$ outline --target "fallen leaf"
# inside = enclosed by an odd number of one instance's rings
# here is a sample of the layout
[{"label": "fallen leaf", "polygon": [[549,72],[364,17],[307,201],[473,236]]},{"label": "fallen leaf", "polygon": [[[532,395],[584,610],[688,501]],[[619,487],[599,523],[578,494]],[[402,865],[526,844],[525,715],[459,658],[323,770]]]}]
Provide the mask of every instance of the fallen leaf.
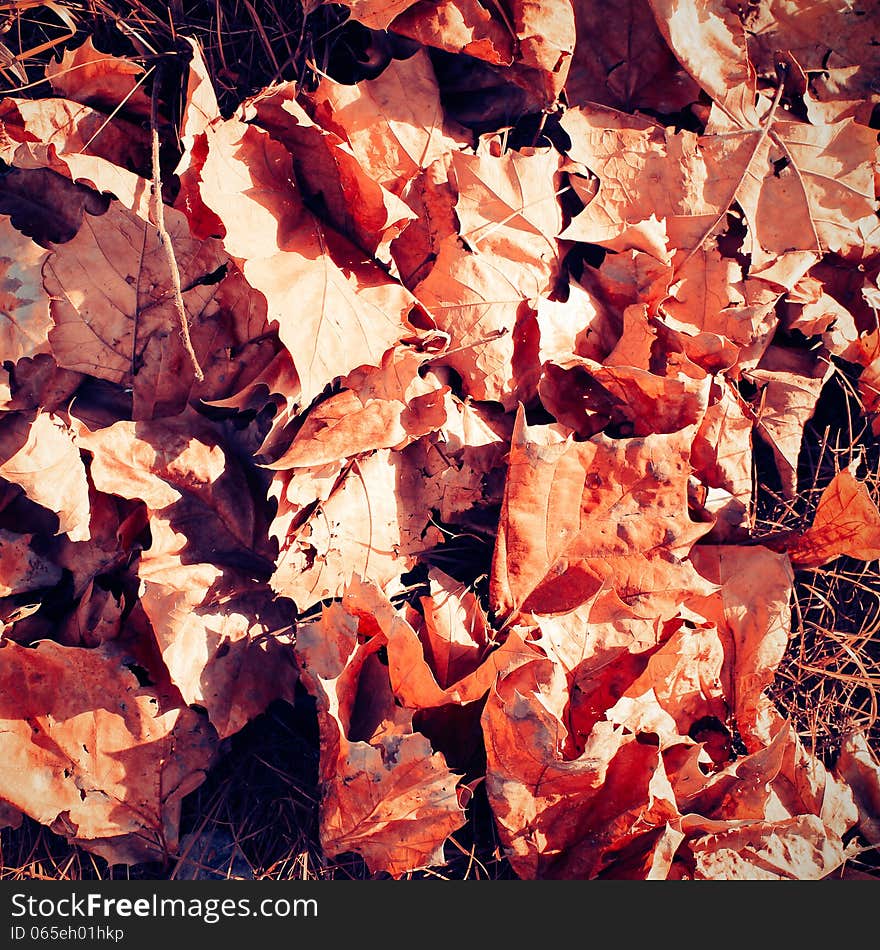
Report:
[{"label": "fallen leaf", "polygon": [[31,500],[58,514],[58,533],[66,534],[73,542],[89,540],[89,503],[86,473],[71,432],[59,417],[49,412],[7,414],[0,428],[0,477],[19,486]]},{"label": "fallen leaf", "polygon": [[215,754],[216,737],[200,715],[185,707],[169,706],[147,688],[140,687],[134,673],[125,668],[125,655],[110,646],[89,649],[66,647],[47,641],[28,649],[6,641],[2,646],[0,719],[4,720],[0,738],[5,766],[0,781],[0,798],[112,864],[164,860],[176,850],[182,799],[202,783]]},{"label": "fallen leaf", "polygon": [[785,550],[796,568],[819,568],[843,554],[866,562],[880,558],[880,514],[866,484],[855,477],[860,460],[856,459],[834,477],[822,493],[811,526],[785,543]]},{"label": "fallen leaf", "polygon": [[566,731],[562,721],[563,707],[567,697],[560,672],[549,662],[539,659],[518,668],[500,681],[488,699],[482,718],[487,754],[486,787],[500,833],[513,868],[521,878],[595,878],[614,853],[678,816],[657,746],[636,742],[636,736],[606,721],[594,729],[581,756],[567,760],[561,753]]},{"label": "fallen leaf", "polygon": [[598,0],[574,3],[577,38],[571,67],[565,85],[566,99],[571,107],[584,106],[590,101],[631,113],[644,112],[677,113],[698,98],[699,88],[674,57],[658,28],[649,4],[642,0]]},{"label": "fallen leaf", "polygon": [[208,127],[208,154],[201,168],[201,199],[226,224],[225,250],[240,261],[246,280],[266,297],[270,324],[277,323],[279,337],[293,358],[306,404],[329,382],[363,364],[378,365],[384,352],[402,338],[416,335],[407,315],[416,304],[412,296],[402,287],[306,209],[292,181],[291,159],[285,148],[260,129],[233,119]]},{"label": "fallen leaf", "polygon": [[749,751],[769,742],[773,723],[767,721],[762,700],[763,692],[773,681],[788,644],[791,628],[790,601],[794,574],[788,557],[761,546],[754,547],[699,545],[691,553],[691,560],[698,571],[710,581],[718,585],[718,590],[695,609],[716,626],[724,642],[725,662],[722,672],[724,691],[739,730]]},{"label": "fallen leaf", "polygon": [[696,540],[711,526],[690,521],[687,510],[686,488],[691,430],[686,428],[672,434],[613,440],[601,434],[585,442],[575,442],[559,428],[527,426],[520,410],[513,435],[507,481],[492,568],[490,594],[494,610],[502,614],[515,610],[546,612],[570,610],[583,602],[605,582],[613,583],[617,563],[635,555],[685,557]]},{"label": "fallen leaf", "polygon": [[[427,738],[412,728],[412,713],[395,706],[386,668],[376,660],[376,651],[385,643],[385,637],[343,604],[323,609],[321,620],[299,627],[296,647],[304,683],[317,700],[322,739],[320,775],[327,791],[321,803],[320,821],[321,843],[330,855],[354,850],[363,856],[371,870],[384,870],[396,877],[422,866],[441,863],[444,839],[464,822],[456,791],[459,776],[449,771],[442,753],[434,752]],[[358,643],[360,628],[368,639]]]},{"label": "fallen leaf", "polygon": [[53,586],[61,579],[61,571],[57,566],[39,555],[31,546],[32,534],[16,534],[0,528],[0,597],[5,597],[22,592]]},{"label": "fallen leaf", "polygon": [[30,358],[49,351],[48,335],[51,325],[49,314],[49,300],[42,286],[42,267],[49,253],[13,227],[11,218],[3,215],[0,220],[0,313],[3,319],[0,329],[0,354],[3,360],[14,363],[23,358]]},{"label": "fallen leaf", "polygon": [[95,46],[92,37],[88,37],[85,42],[74,49],[66,49],[59,62],[50,62],[44,72],[56,95],[85,104],[109,113],[120,110],[148,118],[150,111],[150,100],[142,87],[146,71],[132,60],[99,51]]}]

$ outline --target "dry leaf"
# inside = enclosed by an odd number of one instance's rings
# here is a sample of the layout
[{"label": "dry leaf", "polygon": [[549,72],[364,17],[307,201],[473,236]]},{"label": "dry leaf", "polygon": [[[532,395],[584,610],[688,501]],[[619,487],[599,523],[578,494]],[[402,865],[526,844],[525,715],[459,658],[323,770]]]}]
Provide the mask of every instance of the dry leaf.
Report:
[{"label": "dry leaf", "polygon": [[856,459],[834,477],[822,494],[810,527],[800,535],[785,543],[785,549],[794,566],[800,568],[817,568],[842,555],[868,561],[880,558],[880,513],[865,483],[857,479],[856,472],[861,460]]},{"label": "dry leaf", "polygon": [[58,515],[58,533],[66,534],[73,542],[89,540],[89,501],[86,473],[72,434],[60,417],[50,413],[8,413],[0,425],[0,477],[19,486],[30,499]]},{"label": "dry leaf", "polygon": [[175,852],[182,798],[201,784],[215,753],[216,736],[198,714],[185,707],[170,706],[147,688],[140,687],[134,673],[125,667],[126,656],[114,648],[81,649],[45,642],[33,649],[7,642],[2,646],[0,719],[4,720],[0,740],[5,765],[0,780],[0,797],[68,839],[105,858],[110,864],[162,860]]},{"label": "dry leaf", "polygon": [[556,427],[528,427],[520,410],[512,442],[506,490],[492,568],[491,595],[495,611],[564,612],[584,602],[604,583],[613,583],[621,562],[634,555],[674,559],[685,557],[696,540],[710,527],[690,521],[687,510],[688,455],[693,433],[688,427],[669,435],[649,435],[644,438],[613,440],[600,434],[585,442],[575,442]]}]

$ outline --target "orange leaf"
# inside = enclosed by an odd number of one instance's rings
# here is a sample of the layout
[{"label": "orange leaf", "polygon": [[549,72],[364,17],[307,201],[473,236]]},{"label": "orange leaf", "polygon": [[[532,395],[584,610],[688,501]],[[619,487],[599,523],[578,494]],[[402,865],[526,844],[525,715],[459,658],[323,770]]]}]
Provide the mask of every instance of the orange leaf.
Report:
[{"label": "orange leaf", "polygon": [[28,649],[7,641],[0,648],[0,721],[0,753],[5,764],[0,777],[0,798],[113,864],[167,859],[175,851],[182,798],[201,784],[217,746],[213,731],[198,714],[186,707],[170,705],[148,689],[140,687],[134,674],[124,667],[125,656],[110,646],[88,649],[63,647],[49,641]]},{"label": "orange leaf", "polygon": [[[304,683],[317,700],[321,737],[320,777],[325,790],[320,813],[321,842],[328,855],[354,850],[362,855],[373,872],[383,870],[397,877],[410,870],[443,861],[442,846],[447,836],[465,821],[455,790],[459,776],[449,771],[443,754],[434,751],[427,737],[412,729],[412,712],[395,705],[386,668],[375,655],[386,639],[369,614],[377,592],[364,586],[354,588],[352,597],[323,610],[321,620],[299,627],[296,647]],[[379,613],[392,609],[380,600]],[[359,634],[368,638],[359,644]]]},{"label": "orange leaf", "polygon": [[638,556],[682,558],[710,526],[690,521],[687,510],[688,457],[693,431],[689,427],[668,435],[649,435],[643,438],[614,440],[600,434],[585,442],[575,442],[558,427],[527,427],[520,409],[512,440],[507,483],[493,562],[490,590],[494,608],[501,613],[516,609],[546,613],[563,612],[581,604],[605,582],[614,586],[615,560]]},{"label": "orange leaf", "polygon": [[802,568],[818,568],[843,554],[860,560],[871,561],[880,558],[880,513],[865,484],[857,479],[855,473],[859,463],[858,458],[836,475],[823,492],[815,513],[812,526],[785,546],[794,567]]},{"label": "orange leaf", "polygon": [[7,413],[0,427],[0,477],[19,486],[30,499],[58,515],[58,533],[64,533],[73,541],[89,540],[89,502],[86,472],[70,431],[60,418],[46,411],[35,414]]}]

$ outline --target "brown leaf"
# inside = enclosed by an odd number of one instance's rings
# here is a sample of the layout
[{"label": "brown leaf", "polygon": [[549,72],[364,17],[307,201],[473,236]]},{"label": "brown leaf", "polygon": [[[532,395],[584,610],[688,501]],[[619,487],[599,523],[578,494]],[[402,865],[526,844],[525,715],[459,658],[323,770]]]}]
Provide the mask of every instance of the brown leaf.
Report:
[{"label": "brown leaf", "polygon": [[142,556],[137,573],[143,585],[140,602],[149,619],[169,675],[186,703],[203,706],[221,741],[236,733],[278,698],[293,703],[297,675],[290,648],[291,606],[274,598],[266,588],[230,570],[221,571],[211,564],[184,564],[178,555],[161,550],[162,535]]},{"label": "brown leaf", "polygon": [[[639,436],[674,432],[701,421],[705,412],[708,394],[708,378],[696,380],[682,373],[671,376],[659,376],[645,370],[625,365],[606,365],[586,359],[568,360],[563,365],[545,364],[539,386],[542,402],[557,420],[572,428],[582,436],[590,437],[610,424],[617,426],[622,434]],[[631,343],[634,334],[624,333],[623,339]]]},{"label": "brown leaf", "polygon": [[757,368],[749,371],[746,376],[761,388],[754,399],[757,430],[771,446],[786,496],[793,497],[797,486],[797,469],[805,427],[816,411],[816,405],[823,387],[834,372],[834,366],[824,354],[784,348],[772,345],[767,350]]},{"label": "brown leaf", "polygon": [[0,355],[3,361],[16,362],[20,359],[49,351],[48,334],[51,324],[49,313],[49,301],[42,286],[42,266],[49,253],[13,227],[11,218],[0,215],[0,313],[3,319],[0,329]]},{"label": "brown leaf", "polygon": [[259,533],[249,484],[212,426],[194,413],[186,413],[170,421],[130,423],[122,421],[94,432],[78,421],[77,442],[93,455],[90,471],[98,489],[145,501],[149,511],[151,546],[141,554],[136,571],[142,585],[140,600],[171,678],[186,702],[204,706],[221,739],[236,732],[277,697],[292,699],[295,676],[289,652],[290,605],[275,601],[271,593],[254,575],[266,577],[270,562],[258,542]]},{"label": "brown leaf", "polygon": [[445,50],[451,53],[460,53],[497,65],[510,65],[513,61],[514,37],[508,24],[491,16],[492,7],[475,0],[441,0],[435,3],[430,0],[419,0],[397,16],[390,27],[393,31],[416,40],[425,45]]},{"label": "brown leaf", "polygon": [[140,687],[134,674],[125,668],[126,655],[109,646],[90,649],[64,647],[46,640],[33,650],[6,641],[0,648],[0,717],[3,721],[0,742],[5,767],[0,775],[0,798],[113,864],[167,859],[176,849],[182,798],[201,784],[217,747],[214,733],[198,714],[185,707],[169,706],[147,688]]},{"label": "brown leaf", "polygon": [[660,30],[678,60],[715,102],[729,115],[745,127],[751,126],[754,116],[755,72],[748,58],[746,36],[742,23],[723,0],[648,0]]},{"label": "brown leaf", "polygon": [[880,766],[863,733],[859,732],[850,732],[844,736],[844,740],[834,768],[835,773],[852,791],[859,812],[859,830],[866,840],[876,847],[880,842]]},{"label": "brown leaf", "polygon": [[835,475],[822,494],[810,527],[785,544],[785,550],[796,568],[817,568],[843,555],[870,562],[880,557],[880,513],[865,483],[857,479],[856,472],[861,460],[857,459]]},{"label": "brown leaf", "polygon": [[363,364],[378,366],[385,351],[401,339],[415,334],[407,318],[416,301],[400,284],[390,280],[376,264],[363,261],[363,254],[324,225],[305,206],[291,180],[292,170],[289,152],[260,129],[235,119],[208,127],[208,154],[201,168],[201,200],[223,221],[227,232],[223,242],[228,253],[243,262],[242,269],[247,282],[266,297],[269,322],[278,324],[278,335],[293,357],[306,404],[329,382]]},{"label": "brown leaf", "polygon": [[493,562],[490,591],[494,609],[500,613],[516,609],[546,613],[570,610],[586,600],[604,583],[615,583],[616,562],[637,555],[683,558],[710,526],[691,522],[687,510],[688,457],[693,431],[687,428],[668,435],[649,435],[643,438],[614,440],[600,434],[585,442],[575,442],[558,427],[528,427],[520,410],[512,440],[507,483]]},{"label": "brown leaf", "polygon": [[[106,215],[86,218],[78,234],[66,244],[56,245],[45,266],[44,282],[53,299],[51,311],[54,323],[49,340],[59,365],[133,388],[134,417],[141,420],[179,413],[193,395],[218,398],[229,394],[237,376],[252,359],[269,361],[272,345],[247,347],[265,328],[265,312],[242,294],[243,284],[235,268],[219,283],[211,279],[227,261],[218,242],[194,240],[183,215],[169,208],[165,218],[180,271],[184,301],[196,353],[206,372],[206,382],[196,384],[180,334],[168,262],[156,228],[114,202]],[[245,360],[232,366],[226,349],[239,346],[246,352]]]},{"label": "brown leaf", "polygon": [[306,521],[289,527],[283,515],[273,523],[272,534],[279,538],[280,552],[271,582],[273,590],[294,600],[301,612],[328,597],[339,597],[355,574],[372,581],[382,588],[398,583],[399,576],[412,568],[415,554],[439,540],[440,531],[429,524],[429,512],[412,504],[403,489],[402,469],[405,465],[398,454],[379,449],[367,458],[351,460],[339,478],[331,477],[329,495],[309,501],[318,502]]},{"label": "brown leaf", "polygon": [[126,112],[133,112],[143,117],[149,116],[150,100],[141,87],[146,70],[135,62],[97,50],[89,36],[79,47],[65,50],[60,62],[50,62],[44,72],[56,95],[88,105],[109,113],[121,108]]},{"label": "brown leaf", "polygon": [[71,432],[58,416],[47,412],[7,414],[0,428],[0,477],[21,487],[29,499],[58,514],[58,533],[67,534],[72,541],[89,540],[89,496],[85,470]]},{"label": "brown leaf", "polygon": [[45,587],[51,587],[61,579],[60,569],[50,561],[40,556],[31,545],[33,534],[17,534],[0,528],[0,597],[6,597],[18,593]]},{"label": "brown leaf", "polygon": [[817,880],[829,874],[845,862],[848,855],[839,838],[830,835],[820,819],[810,814],[781,821],[757,821],[698,838],[688,843],[696,863],[695,878],[699,880]]},{"label": "brown leaf", "polygon": [[448,389],[421,377],[418,371],[425,357],[408,349],[391,349],[383,356],[381,368],[357,370],[341,381],[344,390],[311,408],[287,451],[267,467],[277,469],[320,466],[379,448],[401,449],[416,439],[442,426],[446,419],[444,395]]},{"label": "brown leaf", "polygon": [[778,49],[788,51],[809,76],[809,92],[821,102],[858,99],[876,102],[876,88],[874,81],[880,61],[876,44],[877,26],[868,9],[860,9],[840,0],[819,4],[802,4],[792,0],[771,0],[765,5],[741,10],[750,58],[761,75],[774,74]]},{"label": "brown leaf", "polygon": [[[416,216],[407,203],[395,193],[398,189],[393,192],[372,178],[373,166],[365,168],[345,139],[335,132],[314,122],[295,98],[298,91],[296,83],[275,86],[271,95],[265,93],[255,98],[249,106],[259,125],[290,150],[298,182],[304,189],[313,207],[320,206],[324,215],[334,227],[370,254],[384,260],[389,259],[388,246]],[[376,115],[373,119],[381,121],[382,116]]]},{"label": "brown leaf", "polygon": [[[386,668],[377,660],[376,653],[386,639],[354,605],[346,609],[345,602],[323,609],[321,620],[299,627],[296,647],[304,683],[317,700],[321,738],[320,776],[325,790],[320,813],[321,843],[328,855],[357,850],[373,872],[384,870],[397,877],[410,870],[443,861],[442,846],[447,836],[464,822],[456,791],[458,776],[448,770],[443,754],[434,752],[426,736],[412,730],[412,713],[395,706]],[[368,638],[359,644],[359,631]]]},{"label": "brown leaf", "polygon": [[792,250],[847,253],[876,245],[876,239],[870,236],[876,225],[873,175],[876,162],[876,133],[848,119],[818,127],[786,117],[771,108],[762,120],[762,128],[741,129],[716,110],[699,145],[713,179],[730,194],[725,208],[735,199],[744,212],[750,231],[744,248],[757,265]]},{"label": "brown leaf", "polygon": [[577,37],[572,64],[565,86],[566,98],[570,106],[577,107],[594,102],[632,113],[642,111],[675,113],[697,100],[700,89],[676,61],[659,30],[649,4],[643,0],[595,0],[574,4]]},{"label": "brown leaf", "polygon": [[[39,245],[47,248],[70,240],[79,230],[85,213],[100,214],[107,210],[109,200],[88,187],[71,182],[69,178],[53,169],[40,167],[24,169],[13,167],[0,180],[0,210],[9,214],[11,227],[32,239]],[[11,236],[14,241],[22,240]]]},{"label": "brown leaf", "polygon": [[710,581],[719,585],[719,590],[694,609],[716,625],[724,643],[725,661],[722,676],[724,691],[742,737],[750,751],[769,742],[773,722],[768,720],[762,697],[764,690],[772,683],[787,646],[791,628],[790,602],[793,576],[789,559],[762,546],[751,547],[699,545],[690,554],[697,570]]},{"label": "brown leaf", "polygon": [[413,56],[401,60],[395,59],[375,78],[349,86],[324,79],[308,97],[313,106],[315,121],[345,141],[369,179],[407,201],[412,183],[431,165],[470,145],[472,137],[467,131],[448,119],[443,109],[436,77],[427,51],[419,50]]},{"label": "brown leaf", "polygon": [[486,787],[498,827],[514,870],[523,878],[594,878],[603,868],[612,853],[676,818],[678,814],[657,746],[637,742],[635,736],[607,722],[596,725],[581,756],[570,760],[562,756],[566,730],[562,720],[567,694],[560,671],[547,661],[536,660],[506,675],[489,696],[482,718],[487,756]]},{"label": "brown leaf", "polygon": [[718,380],[718,395],[707,408],[693,442],[691,457],[695,472],[707,491],[703,507],[717,519],[711,536],[713,541],[725,541],[740,529],[752,528],[753,469],[752,456],[752,417],[744,410],[743,401],[730,382]]}]

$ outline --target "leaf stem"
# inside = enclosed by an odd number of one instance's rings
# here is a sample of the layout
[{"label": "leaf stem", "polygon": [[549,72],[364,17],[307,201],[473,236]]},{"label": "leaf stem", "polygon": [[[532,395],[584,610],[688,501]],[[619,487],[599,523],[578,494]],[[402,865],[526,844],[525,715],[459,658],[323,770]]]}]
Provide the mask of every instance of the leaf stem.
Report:
[{"label": "leaf stem", "polygon": [[192,344],[189,331],[188,319],[182,293],[180,274],[172,243],[165,224],[161,184],[160,147],[158,128],[158,102],[161,74],[161,67],[157,67],[152,93],[151,104],[152,187],[155,223],[161,244],[164,250],[170,273],[174,300],[184,348],[191,362],[196,380],[201,383],[205,378]]}]

